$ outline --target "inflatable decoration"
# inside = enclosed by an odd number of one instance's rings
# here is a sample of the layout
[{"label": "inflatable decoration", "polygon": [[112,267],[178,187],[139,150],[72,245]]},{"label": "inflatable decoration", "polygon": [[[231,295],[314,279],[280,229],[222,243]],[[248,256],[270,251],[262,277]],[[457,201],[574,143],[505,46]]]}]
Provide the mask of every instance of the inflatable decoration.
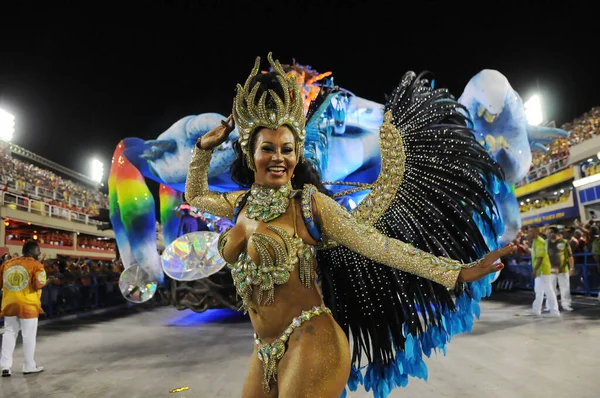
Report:
[{"label": "inflatable decoration", "polygon": [[123,271],[120,276],[119,283],[119,287],[124,297],[129,301],[135,303],[143,303],[151,299],[156,292],[158,285],[147,271],[138,264],[133,264]]},{"label": "inflatable decoration", "polygon": [[[153,140],[127,138],[119,142],[114,153],[109,179],[110,215],[119,249],[126,269],[137,263],[158,284],[163,283],[164,274],[181,277],[189,263],[174,265],[172,254],[180,242],[189,242],[194,237],[176,239],[177,222],[175,209],[181,204],[188,168],[196,141],[228,116],[209,112],[183,117]],[[311,116],[306,125],[305,158],[312,162],[339,202],[350,210],[368,194],[359,186],[375,182],[380,170],[380,154],[378,130],[383,120],[383,105],[357,96],[347,90],[334,86],[330,72],[318,73],[311,68],[295,63],[283,66],[302,85],[307,104],[321,92],[319,103],[312,103]],[[525,176],[530,167],[532,150],[541,150],[543,144],[566,134],[563,130],[527,126],[522,101],[503,75],[496,71],[484,70],[470,80],[459,100],[467,109],[479,140],[501,165],[508,182],[492,181],[497,203],[504,221],[494,226],[500,241],[487,241],[491,250],[512,240],[520,227],[519,207],[511,187]],[[239,308],[229,272],[223,269],[208,277],[199,270],[207,265],[199,262],[196,270],[185,275],[196,275],[202,279],[190,280],[191,276],[184,276],[185,281],[173,281],[175,307],[201,311],[210,308]],[[235,157],[232,143],[239,137],[234,129],[226,142],[214,150],[209,170],[209,187],[215,191],[228,191],[240,189],[229,177],[229,169]],[[145,184],[145,178],[160,183],[160,216],[166,247],[174,243],[163,257],[163,267],[156,248],[155,214],[154,199]],[[220,230],[231,224],[230,220],[215,220],[212,224]],[[481,231],[486,236],[494,236],[490,231]],[[214,271],[219,267],[213,264],[208,267]]]},{"label": "inflatable decoration", "polygon": [[505,183],[499,184],[495,198],[505,225],[500,241],[501,245],[511,242],[516,236],[521,227],[520,213],[517,199],[514,193],[514,185],[520,182],[529,172],[532,160],[532,152],[547,152],[546,146],[551,144],[558,138],[563,138],[569,135],[565,130],[528,124],[522,99],[512,87],[506,77],[498,71],[486,69],[480,72],[470,79],[458,101],[465,106],[473,123],[473,128],[480,143],[485,146],[492,156],[500,165],[505,175]]},{"label": "inflatable decoration", "polygon": [[218,253],[217,244],[219,233],[203,231],[188,233],[177,238],[165,249],[161,256],[163,269],[167,275],[173,279],[180,281],[192,281],[205,278],[221,270],[224,266],[225,262]]}]

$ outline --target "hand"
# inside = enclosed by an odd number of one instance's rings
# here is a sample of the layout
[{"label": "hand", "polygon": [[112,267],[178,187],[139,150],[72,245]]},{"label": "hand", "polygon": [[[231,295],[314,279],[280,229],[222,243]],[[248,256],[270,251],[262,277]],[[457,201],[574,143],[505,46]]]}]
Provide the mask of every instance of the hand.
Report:
[{"label": "hand", "polygon": [[571,276],[575,275],[575,269],[570,269],[569,272],[569,276]]},{"label": "hand", "polygon": [[491,252],[484,256],[483,258],[477,266],[470,268],[464,268],[459,272],[458,281],[463,282],[471,282],[476,281],[491,273],[497,272],[503,269],[504,265],[500,262],[496,263],[495,262],[505,256],[515,251],[516,247],[514,244],[510,244],[502,248]]},{"label": "hand", "polygon": [[221,125],[214,128],[207,133],[199,139],[200,147],[205,150],[211,150],[220,145],[226,140],[229,135],[235,128],[235,123],[231,114],[225,121],[221,121]]}]

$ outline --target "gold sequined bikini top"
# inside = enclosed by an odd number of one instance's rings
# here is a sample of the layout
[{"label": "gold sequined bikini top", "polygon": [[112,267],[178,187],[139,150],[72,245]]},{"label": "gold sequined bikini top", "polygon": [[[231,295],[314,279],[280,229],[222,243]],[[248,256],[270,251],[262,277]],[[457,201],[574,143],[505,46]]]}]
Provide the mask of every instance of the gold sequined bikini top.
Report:
[{"label": "gold sequined bikini top", "polygon": [[[242,299],[243,306],[246,311],[252,306],[253,291],[255,286],[259,289],[258,298],[258,305],[271,305],[274,301],[274,293],[275,285],[285,284],[289,279],[295,267],[298,263],[300,279],[304,286],[309,289],[313,287],[313,279],[316,260],[316,250],[314,246],[304,243],[297,234],[296,225],[296,214],[294,200],[291,200],[293,211],[294,236],[290,236],[283,228],[275,225],[268,225],[267,228],[281,238],[283,245],[273,236],[255,231],[251,236],[253,244],[260,259],[258,264],[251,259],[246,250],[240,254],[237,261],[232,264],[228,263],[237,292]],[[225,259],[223,252],[230,229],[221,233],[218,242],[218,249],[221,256]]]}]

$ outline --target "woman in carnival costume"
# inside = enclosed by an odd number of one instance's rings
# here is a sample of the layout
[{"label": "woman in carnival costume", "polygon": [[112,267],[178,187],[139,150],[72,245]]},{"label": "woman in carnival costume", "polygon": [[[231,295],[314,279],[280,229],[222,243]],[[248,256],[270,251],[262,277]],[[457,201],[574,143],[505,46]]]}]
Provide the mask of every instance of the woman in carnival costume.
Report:
[{"label": "woman in carnival costume", "polygon": [[[380,127],[381,171],[377,180],[366,187],[370,192],[351,213],[330,197],[313,166],[303,157],[306,119],[303,98],[298,87],[269,53],[270,73],[259,73],[260,57],[243,87],[238,85],[231,116],[198,140],[189,169],[185,194],[191,205],[216,216],[232,219],[235,225],[221,234],[218,247],[221,255],[228,263],[236,289],[255,331],[254,349],[243,390],[242,397],[339,397],[362,383],[378,397],[385,397],[395,386],[405,386],[409,376],[426,378],[426,367],[421,356],[443,348],[452,335],[470,329],[473,319],[473,299],[481,295],[475,282],[504,267],[496,261],[515,249],[511,246],[490,252],[482,228],[493,234],[497,215],[489,185],[502,176],[498,166],[474,138],[462,108],[446,90],[429,88],[427,80],[408,72],[385,106],[384,121]],[[235,145],[238,156],[231,170],[233,180],[246,190],[224,193],[210,192],[207,179],[212,150],[225,141],[236,125],[240,136]]]}]

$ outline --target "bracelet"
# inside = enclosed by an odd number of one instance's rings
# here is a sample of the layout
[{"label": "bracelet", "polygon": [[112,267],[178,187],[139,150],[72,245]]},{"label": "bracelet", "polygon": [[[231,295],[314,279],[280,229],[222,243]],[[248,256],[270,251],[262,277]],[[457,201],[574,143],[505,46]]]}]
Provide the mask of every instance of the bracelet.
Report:
[{"label": "bracelet", "polygon": [[465,269],[473,268],[479,266],[483,259],[479,259],[475,261],[467,264],[461,264],[461,268],[467,268]]}]

